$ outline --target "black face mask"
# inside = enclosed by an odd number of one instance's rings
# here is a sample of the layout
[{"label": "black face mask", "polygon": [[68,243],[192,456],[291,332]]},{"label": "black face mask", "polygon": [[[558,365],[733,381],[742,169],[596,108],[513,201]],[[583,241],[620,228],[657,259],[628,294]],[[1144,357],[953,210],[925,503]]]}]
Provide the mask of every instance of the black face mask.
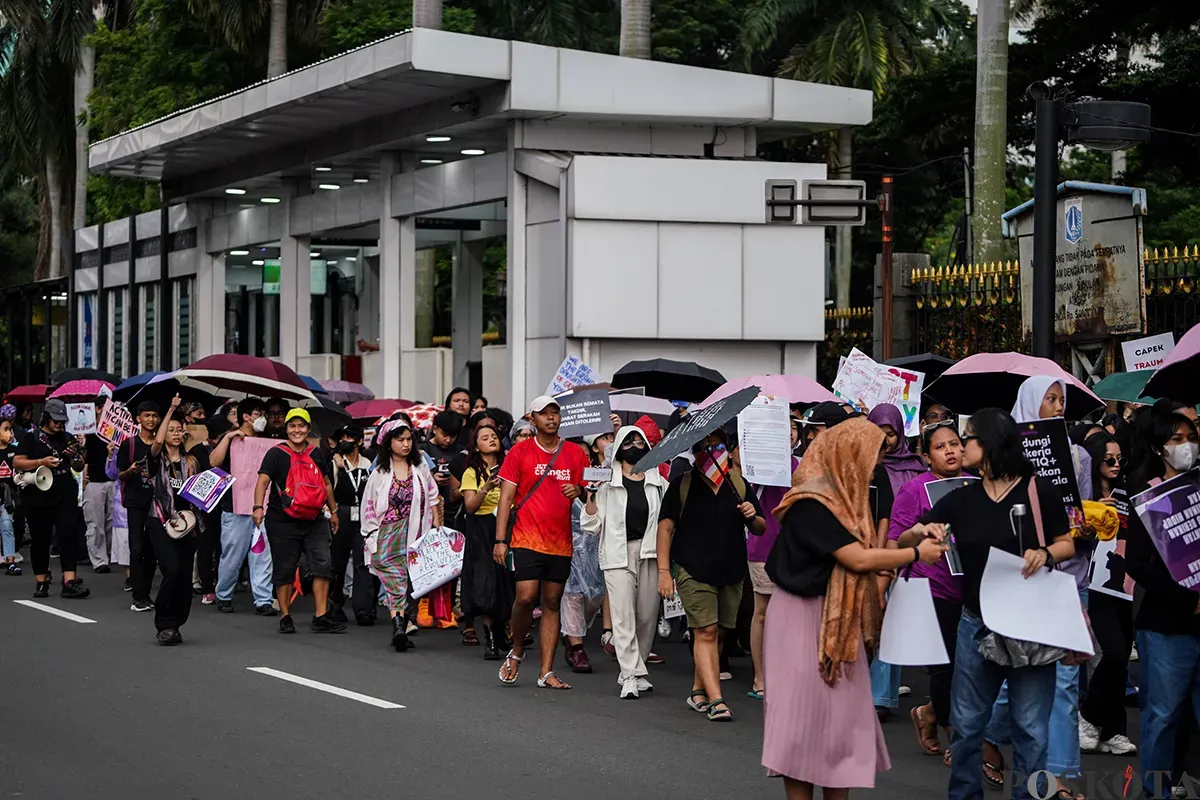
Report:
[{"label": "black face mask", "polygon": [[341,455],[348,455],[353,452],[356,446],[356,443],[352,441],[340,441],[336,448],[336,452]]},{"label": "black face mask", "polygon": [[631,464],[637,463],[646,453],[646,447],[633,445],[625,447],[619,450],[615,456],[616,460]]}]

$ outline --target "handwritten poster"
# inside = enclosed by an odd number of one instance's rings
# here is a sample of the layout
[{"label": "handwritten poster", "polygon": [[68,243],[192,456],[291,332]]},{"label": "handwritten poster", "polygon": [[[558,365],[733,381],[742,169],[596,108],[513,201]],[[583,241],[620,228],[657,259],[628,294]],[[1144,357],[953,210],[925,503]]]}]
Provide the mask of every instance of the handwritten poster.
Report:
[{"label": "handwritten poster", "polygon": [[96,431],[98,436],[106,442],[119,445],[126,439],[136,434],[137,425],[129,411],[121,404],[109,398],[103,407]]},{"label": "handwritten poster", "polygon": [[865,412],[883,403],[892,403],[900,409],[905,423],[905,436],[915,436],[919,434],[919,412],[925,373],[880,364],[854,347],[841,364],[832,388],[835,395]]},{"label": "handwritten poster", "polygon": [[569,355],[564,359],[547,388],[544,394],[555,396],[579,386],[585,386],[599,383],[600,379],[592,368],[573,355]]},{"label": "handwritten poster", "polygon": [[232,475],[235,480],[232,487],[234,514],[251,515],[254,503],[254,492],[258,477],[258,471],[265,453],[272,447],[281,444],[278,440],[264,438],[253,437],[236,439],[230,445],[230,463]]},{"label": "handwritten poster", "polygon": [[66,407],[67,413],[66,432],[73,435],[93,434],[97,432],[97,423],[96,408],[94,403],[67,403]]}]

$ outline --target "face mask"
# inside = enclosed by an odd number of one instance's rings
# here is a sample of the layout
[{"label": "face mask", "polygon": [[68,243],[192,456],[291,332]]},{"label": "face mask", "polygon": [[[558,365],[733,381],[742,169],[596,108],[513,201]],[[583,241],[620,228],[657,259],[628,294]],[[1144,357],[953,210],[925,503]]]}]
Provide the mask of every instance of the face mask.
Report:
[{"label": "face mask", "polygon": [[637,463],[646,452],[645,446],[641,444],[637,444],[625,447],[618,451],[616,458],[620,461],[632,464]]},{"label": "face mask", "polygon": [[603,451],[603,462],[610,465],[613,461],[614,449],[614,444],[610,443],[604,446]]},{"label": "face mask", "polygon": [[352,441],[343,441],[338,444],[336,451],[338,454],[345,455],[352,453],[355,448],[355,443]]},{"label": "face mask", "polygon": [[1192,468],[1196,462],[1197,456],[1200,452],[1200,444],[1189,442],[1175,445],[1168,444],[1164,448],[1164,460],[1178,471],[1184,471]]},{"label": "face mask", "polygon": [[253,421],[252,425],[255,432],[260,433],[264,432],[267,426],[267,419],[265,416],[261,416]]}]

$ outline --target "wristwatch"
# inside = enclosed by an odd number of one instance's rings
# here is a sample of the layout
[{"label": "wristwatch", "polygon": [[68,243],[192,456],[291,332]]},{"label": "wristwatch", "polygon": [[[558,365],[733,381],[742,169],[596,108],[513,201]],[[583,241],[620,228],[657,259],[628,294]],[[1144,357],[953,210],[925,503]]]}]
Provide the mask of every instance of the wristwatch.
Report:
[{"label": "wristwatch", "polygon": [[261,510],[265,507],[261,505],[255,505],[252,507],[252,511]]}]

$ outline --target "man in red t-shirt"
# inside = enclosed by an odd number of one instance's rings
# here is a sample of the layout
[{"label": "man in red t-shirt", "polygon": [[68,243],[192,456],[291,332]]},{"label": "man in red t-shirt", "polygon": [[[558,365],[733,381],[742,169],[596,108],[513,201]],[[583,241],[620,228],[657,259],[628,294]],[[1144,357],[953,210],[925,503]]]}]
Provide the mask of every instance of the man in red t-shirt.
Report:
[{"label": "man in red t-shirt", "polygon": [[[556,689],[571,688],[554,674],[553,665],[560,627],[559,606],[565,584],[570,574],[572,550],[571,506],[580,494],[584,470],[590,462],[580,447],[557,436],[561,418],[558,404],[552,397],[540,396],[531,403],[530,412],[537,436],[516,444],[506,457],[500,471],[501,497],[497,512],[497,540],[493,553],[497,564],[510,564],[516,584],[516,596],[511,617],[512,647],[501,668],[500,679],[505,683],[515,683],[524,651],[524,641],[532,622],[532,613],[540,594],[542,608],[539,686]],[[518,515],[508,542],[508,523],[513,510]]]}]

